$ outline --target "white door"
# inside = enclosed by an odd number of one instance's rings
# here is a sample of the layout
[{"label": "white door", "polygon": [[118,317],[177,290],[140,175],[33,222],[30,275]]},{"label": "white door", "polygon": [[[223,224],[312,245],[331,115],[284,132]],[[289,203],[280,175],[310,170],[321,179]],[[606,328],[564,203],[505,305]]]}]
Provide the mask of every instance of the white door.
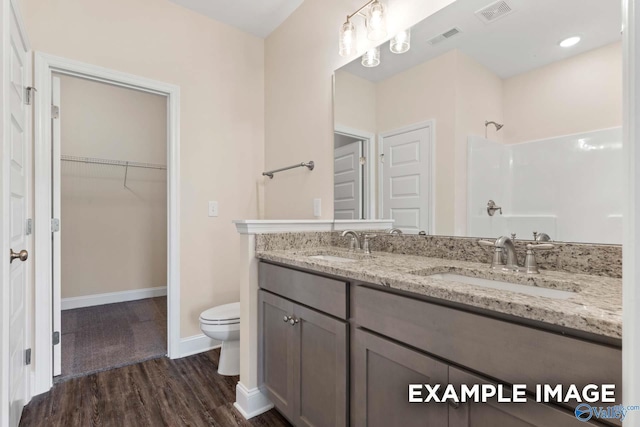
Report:
[{"label": "white door", "polygon": [[395,220],[394,227],[399,228],[405,233],[416,234],[420,231],[425,231],[430,235],[429,224],[431,161],[431,128],[427,126],[422,128],[388,136],[382,137],[382,174],[381,197],[383,218]]},{"label": "white door", "polygon": [[357,141],[335,149],[334,152],[334,219],[344,220],[357,219],[362,219],[362,168],[360,164],[360,159],[362,155],[362,141]]},{"label": "white door", "polygon": [[[61,126],[60,95],[60,77],[52,77],[52,106],[57,107],[57,117],[52,113],[52,211],[52,217],[59,220],[61,216],[60,194],[61,190]],[[58,341],[53,347],[53,375],[57,376],[61,374],[61,348],[62,344],[61,321],[61,234],[59,229],[60,225],[58,221],[58,231],[52,233],[52,251],[53,257],[52,280],[53,284],[52,301],[53,329],[52,333],[57,333]]]},{"label": "white door", "polygon": [[8,128],[9,157],[6,166],[10,169],[9,184],[8,238],[12,255],[9,270],[8,318],[9,328],[9,426],[13,427],[18,425],[22,411],[27,399],[27,383],[28,373],[26,365],[27,333],[26,325],[28,270],[27,258],[28,254],[27,219],[29,196],[29,174],[30,150],[28,126],[28,107],[25,103],[26,89],[28,82],[27,49],[11,2],[11,15],[9,19],[9,51],[5,56],[9,62],[8,86],[9,116],[5,124]]}]

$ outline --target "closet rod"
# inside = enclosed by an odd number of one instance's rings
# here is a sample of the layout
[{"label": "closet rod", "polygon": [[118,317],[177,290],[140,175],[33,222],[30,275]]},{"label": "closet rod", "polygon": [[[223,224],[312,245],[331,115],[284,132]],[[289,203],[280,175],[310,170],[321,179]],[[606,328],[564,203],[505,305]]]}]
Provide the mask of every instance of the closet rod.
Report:
[{"label": "closet rod", "polygon": [[148,169],[165,170],[168,168],[164,165],[148,163],[133,162],[117,160],[83,157],[65,155],[61,155],[61,160],[64,161],[81,163],[96,164],[129,167],[144,168]]}]

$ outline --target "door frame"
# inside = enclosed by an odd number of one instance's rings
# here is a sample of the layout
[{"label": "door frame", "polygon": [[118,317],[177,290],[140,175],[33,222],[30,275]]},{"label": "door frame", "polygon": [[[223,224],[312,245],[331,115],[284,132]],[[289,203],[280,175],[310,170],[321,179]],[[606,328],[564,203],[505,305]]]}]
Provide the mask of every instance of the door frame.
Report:
[{"label": "door frame", "polygon": [[[436,188],[435,183],[435,171],[436,163],[435,159],[436,149],[435,147],[436,143],[436,123],[435,119],[430,119],[425,121],[419,122],[389,131],[378,134],[378,153],[382,154],[384,149],[384,139],[390,137],[409,132],[426,128],[429,128],[430,136],[430,147],[429,152],[430,156],[429,187],[429,193],[428,226],[429,228],[428,235],[434,235],[436,222],[435,219],[435,192]],[[383,212],[383,178],[382,157],[379,157],[377,162],[378,168],[378,211],[382,220]]]},{"label": "door frame", "polygon": [[34,78],[38,93],[35,100],[34,152],[35,156],[35,248],[37,253],[35,269],[35,381],[34,388],[37,395],[47,391],[53,386],[53,347],[52,342],[53,320],[53,292],[51,232],[52,193],[51,140],[51,84],[52,73],[63,74],[155,94],[167,97],[167,193],[168,207],[167,236],[168,240],[167,263],[167,281],[168,311],[167,315],[168,357],[173,358],[179,357],[180,327],[180,161],[180,90],[179,86],[39,52],[34,53]]},{"label": "door frame", "polygon": [[375,161],[376,155],[375,151],[376,147],[376,137],[374,133],[363,131],[336,123],[334,127],[334,134],[338,134],[359,139],[363,141],[363,153],[367,160],[365,164],[364,183],[364,187],[362,193],[364,207],[363,212],[366,219],[377,219],[376,208],[377,204],[376,193],[376,185],[373,185],[376,181]]}]

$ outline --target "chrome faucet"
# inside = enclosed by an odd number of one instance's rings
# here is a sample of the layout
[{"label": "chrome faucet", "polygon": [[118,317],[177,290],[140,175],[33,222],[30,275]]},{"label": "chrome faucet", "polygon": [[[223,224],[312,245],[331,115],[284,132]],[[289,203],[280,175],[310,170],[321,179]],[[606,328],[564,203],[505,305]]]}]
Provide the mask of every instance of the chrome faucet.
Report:
[{"label": "chrome faucet", "polygon": [[370,239],[376,237],[376,235],[370,234],[364,234],[360,235],[356,232],[352,230],[346,230],[341,234],[343,238],[344,237],[350,235],[351,237],[350,246],[350,250],[362,250],[367,255],[371,254],[370,245]]},{"label": "chrome faucet", "polygon": [[506,256],[506,264],[505,268],[509,270],[518,271],[519,268],[518,263],[516,250],[514,245],[512,239],[506,236],[502,236],[496,240],[495,245],[496,248],[502,248],[503,260]]},{"label": "chrome faucet", "polygon": [[402,230],[398,228],[392,228],[385,231],[389,234],[396,234],[398,235],[403,234]]},{"label": "chrome faucet", "polygon": [[351,237],[350,246],[350,250],[360,250],[361,248],[360,241],[360,237],[357,232],[356,232],[352,230],[346,230],[340,235],[343,237],[350,235]]},{"label": "chrome faucet", "polygon": [[486,240],[479,240],[478,244],[484,246],[489,246],[494,247],[494,253],[491,264],[491,269],[498,269],[516,272],[524,272],[528,274],[539,274],[539,270],[536,262],[535,253],[536,250],[546,250],[553,249],[555,245],[548,243],[535,243],[526,245],[527,252],[523,269],[518,264],[517,255],[514,244],[512,239],[503,235],[494,242]]},{"label": "chrome faucet", "polygon": [[494,242],[486,240],[479,240],[478,244],[485,246],[490,246],[494,247],[494,254],[491,265],[491,269],[499,269],[511,271],[519,271],[517,255],[512,239],[506,236],[501,236]]}]

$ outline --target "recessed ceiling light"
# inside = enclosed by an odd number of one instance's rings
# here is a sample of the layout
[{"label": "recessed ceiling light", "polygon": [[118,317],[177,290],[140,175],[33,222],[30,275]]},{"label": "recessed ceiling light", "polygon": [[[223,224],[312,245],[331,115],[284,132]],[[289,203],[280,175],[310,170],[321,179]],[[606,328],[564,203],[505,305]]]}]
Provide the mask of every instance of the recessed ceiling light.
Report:
[{"label": "recessed ceiling light", "polygon": [[572,47],[573,46],[580,42],[581,38],[582,37],[577,36],[573,36],[565,39],[560,42],[559,45],[564,48]]}]

